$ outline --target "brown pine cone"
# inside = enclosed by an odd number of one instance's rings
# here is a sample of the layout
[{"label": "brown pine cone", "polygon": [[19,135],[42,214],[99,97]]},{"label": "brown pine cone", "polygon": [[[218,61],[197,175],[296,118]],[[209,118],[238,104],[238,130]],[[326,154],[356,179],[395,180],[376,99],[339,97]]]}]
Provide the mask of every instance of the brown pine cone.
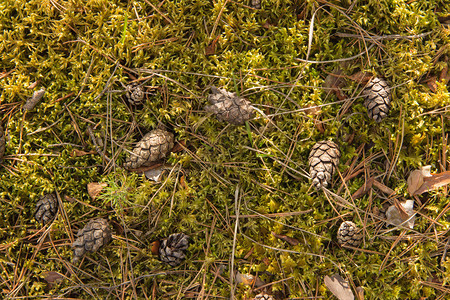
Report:
[{"label": "brown pine cone", "polygon": [[52,221],[55,217],[58,211],[58,200],[56,195],[54,194],[47,194],[43,196],[42,196],[38,202],[36,203],[35,216],[36,221],[42,224],[46,224]]},{"label": "brown pine cone", "polygon": [[95,252],[103,246],[107,245],[112,239],[112,234],[108,222],[102,218],[94,219],[90,221],[78,232],[77,237],[72,246],[74,249],[74,257],[73,259],[74,263],[78,261],[83,257],[86,252]]},{"label": "brown pine cone", "polygon": [[330,181],[339,163],[340,153],[338,145],[331,141],[319,141],[311,149],[309,157],[310,175],[312,179],[312,183],[316,186],[316,188],[326,187]]},{"label": "brown pine cone", "polygon": [[216,114],[217,119],[221,121],[225,121],[235,125],[242,125],[247,121],[253,118],[253,109],[250,102],[243,98],[238,97],[235,93],[228,92],[224,89],[219,89],[212,87],[212,93],[208,97],[211,104],[205,107],[206,111]]},{"label": "brown pine cone", "polygon": [[124,163],[124,167],[128,169],[135,169],[140,167],[149,165],[150,163],[158,160],[164,158],[173,147],[174,145],[174,135],[171,133],[160,129],[156,129],[146,134],[137,144],[133,150],[131,156],[127,158],[126,162]]},{"label": "brown pine cone", "polygon": [[263,293],[259,293],[261,294],[256,295],[254,299],[255,300],[272,300],[274,299],[272,295],[270,295]]},{"label": "brown pine cone", "polygon": [[6,139],[4,131],[2,126],[0,124],[0,159],[2,158],[5,152],[6,143]]},{"label": "brown pine cone", "polygon": [[189,237],[183,233],[177,233],[171,235],[167,238],[162,241],[159,248],[159,256],[160,260],[168,264],[173,267],[174,267],[182,263],[186,256],[185,251],[187,250],[189,241]]},{"label": "brown pine cone", "polygon": [[338,243],[341,245],[347,245],[355,247],[358,247],[361,243],[362,239],[362,235],[357,227],[353,222],[349,221],[345,221],[343,222],[342,222],[338,230],[337,237]]},{"label": "brown pine cone", "polygon": [[251,0],[251,7],[257,9],[261,9],[261,0]]},{"label": "brown pine cone", "polygon": [[126,86],[126,97],[128,101],[131,105],[138,105],[142,103],[144,99],[145,93],[143,87],[135,83]]},{"label": "brown pine cone", "polygon": [[388,114],[390,108],[390,104],[391,98],[390,88],[387,82],[380,78],[376,77],[371,80],[363,90],[362,94],[365,98],[364,105],[368,112],[369,117],[373,119],[377,122],[381,122]]}]

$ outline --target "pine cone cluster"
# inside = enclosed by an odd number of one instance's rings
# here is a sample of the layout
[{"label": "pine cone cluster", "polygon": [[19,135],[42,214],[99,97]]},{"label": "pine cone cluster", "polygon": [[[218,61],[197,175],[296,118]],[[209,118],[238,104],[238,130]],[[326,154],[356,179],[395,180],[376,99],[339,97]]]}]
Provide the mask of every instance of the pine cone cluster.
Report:
[{"label": "pine cone cluster", "polygon": [[130,169],[134,169],[138,168],[142,166],[146,166],[152,162],[156,161],[165,157],[168,153],[174,146],[174,135],[171,133],[160,129],[156,129],[146,134],[137,144],[133,150],[131,155],[124,164],[124,167]]},{"label": "pine cone cluster", "polygon": [[242,125],[247,121],[253,118],[253,109],[250,102],[243,98],[239,97],[234,93],[229,92],[224,89],[218,89],[213,87],[211,88],[212,92],[208,98],[211,104],[205,107],[205,110],[215,114],[218,120],[228,122],[235,125]]},{"label": "pine cone cluster", "polygon": [[35,217],[36,221],[42,224],[46,224],[52,221],[55,217],[58,211],[58,200],[56,195],[52,193],[53,194],[47,194],[41,197],[36,204],[35,215]]},{"label": "pine cone cluster", "polygon": [[362,239],[362,235],[357,227],[353,222],[349,221],[345,221],[343,222],[342,222],[338,230],[337,237],[338,243],[341,245],[347,245],[355,247],[358,247],[361,243]]},{"label": "pine cone cluster", "polygon": [[5,152],[6,144],[6,139],[4,131],[2,126],[0,124],[0,159],[2,158]]},{"label": "pine cone cluster", "polygon": [[369,117],[373,119],[377,122],[381,122],[388,114],[390,108],[390,104],[391,98],[390,88],[387,82],[383,79],[376,77],[370,81],[364,89],[362,93],[365,98],[364,105],[368,112]]},{"label": "pine cone cluster", "polygon": [[128,101],[131,105],[138,105],[142,103],[144,99],[145,93],[144,88],[141,86],[135,83],[126,86],[126,97]]},{"label": "pine cone cluster", "polygon": [[95,252],[110,242],[112,238],[112,234],[107,220],[101,218],[90,220],[78,233],[77,237],[72,246],[74,249],[74,255],[73,259],[74,263],[80,260],[84,256],[86,252]]},{"label": "pine cone cluster", "polygon": [[159,248],[159,256],[160,260],[168,264],[173,267],[174,267],[182,263],[186,256],[185,253],[188,247],[189,241],[189,236],[182,233],[175,233],[177,234],[172,234],[167,238],[162,241]]},{"label": "pine cone cluster", "polygon": [[310,168],[310,175],[312,179],[312,183],[316,186],[316,188],[326,187],[330,181],[339,163],[340,153],[338,145],[331,141],[318,141],[312,148],[308,159]]}]

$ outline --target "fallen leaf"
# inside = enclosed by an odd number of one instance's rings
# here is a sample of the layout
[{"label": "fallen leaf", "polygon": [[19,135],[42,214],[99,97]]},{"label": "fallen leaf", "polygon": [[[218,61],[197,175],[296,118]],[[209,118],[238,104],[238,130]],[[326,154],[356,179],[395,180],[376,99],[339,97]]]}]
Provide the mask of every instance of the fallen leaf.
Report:
[{"label": "fallen leaf", "polygon": [[[446,185],[450,183],[450,171],[440,173],[436,174],[430,174],[430,176],[427,176],[423,178],[423,182],[420,187],[411,194],[412,195],[418,195],[428,191],[433,190]],[[409,183],[408,185],[408,192],[409,190]]]},{"label": "fallen leaf", "polygon": [[41,89],[33,93],[32,97],[27,100],[23,107],[23,110],[26,111],[31,111],[36,105],[43,97],[45,93],[45,88],[41,88]]},{"label": "fallen leaf", "polygon": [[388,195],[392,195],[396,194],[396,192],[388,187],[382,183],[376,180],[373,181],[373,186],[377,188],[383,192]]},{"label": "fallen leaf", "polygon": [[239,272],[237,272],[235,278],[237,284],[242,283],[242,284],[251,286],[258,287],[265,285],[265,284],[258,276],[254,276],[250,274],[243,274]]},{"label": "fallen leaf", "polygon": [[158,241],[154,241],[156,242],[152,242],[151,245],[151,251],[153,255],[157,255],[159,254],[159,250],[160,242]]},{"label": "fallen leaf", "polygon": [[185,149],[186,143],[185,141],[178,141],[174,146],[171,151],[172,152],[176,153],[177,152],[183,151]]},{"label": "fallen leaf", "polygon": [[221,35],[217,36],[206,48],[205,51],[205,55],[210,55],[215,54],[216,48],[216,44],[220,36]]},{"label": "fallen leaf", "polygon": [[276,234],[275,232],[272,232],[272,235],[277,238],[281,239],[287,242],[293,246],[298,245],[299,243],[299,241],[297,239],[283,235]]},{"label": "fallen leaf", "polygon": [[341,68],[334,68],[331,74],[330,72],[325,79],[324,82],[323,86],[326,88],[332,89],[336,89],[342,86],[345,81],[345,76],[342,75],[343,71]]},{"label": "fallen leaf", "polygon": [[371,73],[360,71],[350,76],[350,77],[353,81],[365,83],[369,81],[373,76],[373,74]]},{"label": "fallen leaf", "polygon": [[420,169],[412,171],[409,176],[407,180],[408,187],[408,191],[410,195],[415,195],[416,193],[419,189],[424,183],[426,177],[432,177],[431,172],[430,174],[431,166],[425,166]]},{"label": "fallen leaf", "polygon": [[147,179],[157,182],[159,182],[161,176],[164,171],[165,170],[163,165],[162,165],[157,168],[152,169],[144,171],[144,173]]},{"label": "fallen leaf", "polygon": [[92,154],[96,154],[97,152],[94,150],[87,152],[81,150],[75,149],[69,154],[73,157],[78,157]]},{"label": "fallen leaf", "polygon": [[27,89],[34,89],[40,82],[40,80],[38,80],[36,81],[27,87]]},{"label": "fallen leaf", "polygon": [[413,210],[414,202],[413,200],[407,200],[402,203],[397,203],[393,205],[389,206],[386,212],[386,221],[388,224],[396,226],[403,225],[412,229],[414,227],[415,215]]},{"label": "fallen leaf", "polygon": [[357,199],[363,196],[368,193],[371,189],[374,181],[374,177],[372,177],[368,179],[352,196],[353,199]]},{"label": "fallen leaf", "polygon": [[102,183],[95,182],[91,183],[88,183],[87,186],[89,196],[94,200],[100,193],[103,188],[107,186],[107,183]]},{"label": "fallen leaf", "polygon": [[335,274],[331,276],[325,276],[324,281],[325,284],[330,291],[340,300],[354,300],[354,295],[350,287],[348,282],[341,277],[340,275],[336,274]]},{"label": "fallen leaf", "polygon": [[363,287],[360,286],[356,288],[356,295],[358,300],[364,300],[364,291]]},{"label": "fallen leaf", "polygon": [[316,119],[314,119],[314,122],[315,126],[320,133],[324,134],[325,130],[324,125],[323,127],[323,122],[320,121]]},{"label": "fallen leaf", "polygon": [[44,273],[45,275],[44,279],[50,284],[58,283],[60,281],[64,278],[62,275],[57,272],[51,271],[47,271],[49,272]]}]

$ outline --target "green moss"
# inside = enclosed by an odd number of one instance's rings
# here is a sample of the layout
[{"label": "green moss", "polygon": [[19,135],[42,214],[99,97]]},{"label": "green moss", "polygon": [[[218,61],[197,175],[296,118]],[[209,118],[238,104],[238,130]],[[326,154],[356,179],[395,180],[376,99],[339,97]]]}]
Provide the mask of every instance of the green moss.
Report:
[{"label": "green moss", "polygon": [[[333,1],[316,12],[309,61],[337,60],[365,53],[348,63],[304,64],[300,59],[306,59],[311,16],[323,2],[263,0],[263,10],[249,9],[247,2],[191,0],[171,1],[61,1],[12,0],[0,2],[0,72],[12,72],[0,77],[0,113],[9,138],[0,173],[0,275],[4,280],[0,286],[4,297],[25,297],[56,296],[89,299],[144,298],[155,292],[157,298],[181,298],[198,293],[212,297],[230,297],[230,260],[236,217],[234,192],[238,184],[242,193],[240,226],[236,238],[234,270],[260,276],[277,294],[292,297],[332,296],[323,283],[323,276],[343,272],[358,286],[364,286],[366,298],[400,299],[444,296],[435,283],[447,284],[449,260],[440,262],[448,226],[446,207],[449,197],[440,189],[421,199],[425,205],[413,231],[392,247],[400,231],[384,232],[369,214],[373,206],[380,207],[386,195],[378,193],[355,200],[357,207],[341,206],[338,200],[309,188],[307,158],[313,143],[326,138],[340,142],[342,154],[340,172],[345,175],[354,157],[358,165],[373,154],[380,154],[364,164],[380,181],[407,197],[406,177],[411,170],[430,163],[436,172],[442,171],[443,132],[448,132],[450,121],[442,109],[450,105],[448,86],[439,81],[434,93],[421,80],[448,68],[449,32],[440,25],[436,16],[450,13],[447,1],[359,1],[349,10],[350,1]],[[87,129],[89,125],[97,136],[103,138],[105,154],[121,165],[134,141],[159,124],[164,124],[188,150],[169,154],[167,163],[178,166],[157,184],[119,167],[110,168],[98,154],[74,155],[74,150],[95,151]],[[368,119],[362,99],[358,98],[342,116],[343,103],[323,87],[327,74],[340,65],[347,77],[361,70],[385,77],[393,87],[392,109],[388,118],[380,124]],[[245,127],[226,126],[203,111],[211,85],[238,91],[271,118],[272,123],[260,114]],[[89,219],[102,216],[111,221],[115,237],[110,246],[86,257],[80,269],[71,265],[71,240]],[[166,267],[151,252],[151,242],[176,232],[184,232],[192,237],[185,265],[175,268]],[[61,195],[63,209],[46,234],[33,218],[37,198],[56,189]],[[362,252],[342,249],[334,241],[340,217],[366,226],[367,234]],[[131,79],[145,77],[153,92],[142,107],[129,108],[118,90]],[[368,49],[371,43],[357,38],[339,38],[335,32],[356,33],[357,27],[377,35],[414,35],[431,32],[422,38],[384,40]],[[46,87],[44,99],[26,115],[20,108],[35,90],[27,88],[38,80],[37,88]],[[364,182],[363,174],[347,181],[339,195],[347,200]],[[356,97],[363,87],[360,82],[347,79],[342,89],[349,97]],[[88,182],[108,183],[98,198],[88,196]],[[238,285],[235,292],[238,299],[253,297],[256,292],[249,286]],[[45,278],[50,270],[68,276],[59,283],[48,284]],[[265,218],[255,215],[306,211],[310,213]],[[274,237],[272,232],[299,240],[298,246]],[[300,110],[313,105],[323,105],[317,115]],[[342,133],[355,135],[352,143],[342,142]],[[332,189],[336,193],[343,180],[336,175]],[[323,121],[324,133],[318,131],[315,120]],[[384,177],[391,162],[395,164],[389,177]],[[214,54],[205,50],[211,45],[215,45]]]}]

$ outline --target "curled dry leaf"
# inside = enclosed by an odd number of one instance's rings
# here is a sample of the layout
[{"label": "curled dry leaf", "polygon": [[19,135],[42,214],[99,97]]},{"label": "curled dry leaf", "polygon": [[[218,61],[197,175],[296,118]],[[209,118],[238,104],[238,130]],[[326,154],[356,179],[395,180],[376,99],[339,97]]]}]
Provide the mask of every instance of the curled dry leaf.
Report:
[{"label": "curled dry leaf", "polygon": [[412,229],[414,227],[415,215],[413,210],[414,202],[413,200],[407,200],[402,203],[395,203],[398,205],[392,205],[387,209],[386,214],[386,223],[396,226],[402,225],[408,227]]},{"label": "curled dry leaf", "polygon": [[62,275],[57,272],[53,271],[49,271],[45,273],[44,272],[45,276],[44,279],[50,284],[58,283],[60,281],[64,278]]},{"label": "curled dry leaf", "polygon": [[363,196],[368,193],[371,189],[374,182],[374,177],[371,177],[355,192],[352,196],[353,199],[357,199]]},{"label": "curled dry leaf", "polygon": [[276,234],[275,232],[272,232],[272,235],[277,238],[281,239],[287,242],[293,246],[300,244],[298,243],[300,242],[296,239],[295,238],[289,237],[285,235]]},{"label": "curled dry leaf", "polygon": [[354,300],[354,295],[350,287],[349,283],[345,280],[339,275],[335,274],[331,276],[325,276],[324,281],[325,284],[330,291],[340,300]]},{"label": "curled dry leaf", "polygon": [[243,274],[239,272],[237,272],[235,277],[236,283],[243,283],[241,284],[257,287],[259,287],[266,284],[257,276],[255,276],[248,274]]},{"label": "curled dry leaf", "polygon": [[91,183],[88,183],[87,186],[89,196],[94,200],[100,193],[103,188],[107,186],[107,183],[102,183],[95,182]]},{"label": "curled dry leaf", "polygon": [[431,174],[431,166],[425,166],[418,170],[414,170],[409,176],[407,180],[408,188],[408,192],[412,195],[418,195],[431,190],[450,184],[450,171],[448,171],[436,174]]},{"label": "curled dry leaf", "polygon": [[33,93],[32,97],[27,100],[23,107],[24,112],[25,111],[29,111],[33,109],[40,100],[41,100],[45,93],[45,88],[43,88]]},{"label": "curled dry leaf", "polygon": [[81,150],[75,149],[69,154],[73,157],[78,157],[92,154],[96,154],[97,152],[94,150],[87,152]]}]

